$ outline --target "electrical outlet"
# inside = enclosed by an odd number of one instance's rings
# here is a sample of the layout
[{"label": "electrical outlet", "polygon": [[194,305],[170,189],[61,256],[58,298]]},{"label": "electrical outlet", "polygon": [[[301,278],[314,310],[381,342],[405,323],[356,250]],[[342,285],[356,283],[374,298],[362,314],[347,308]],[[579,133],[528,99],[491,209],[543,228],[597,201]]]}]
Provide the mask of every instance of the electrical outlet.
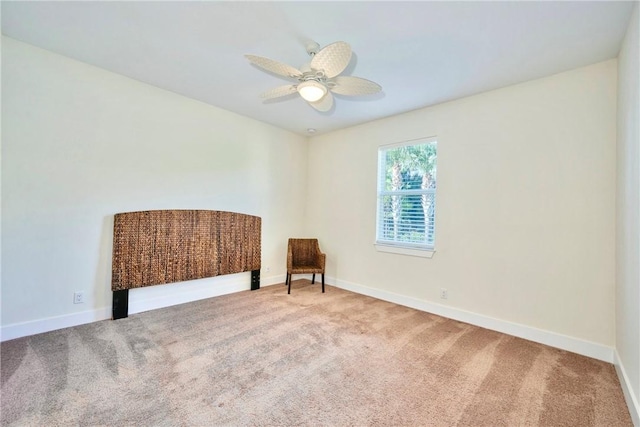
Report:
[{"label": "electrical outlet", "polygon": [[448,290],[444,288],[441,288],[440,297],[442,299],[448,299]]},{"label": "electrical outlet", "polygon": [[270,267],[267,266],[265,269],[265,272],[268,273],[270,272]]},{"label": "electrical outlet", "polygon": [[73,303],[76,304],[84,303],[84,296],[83,292],[75,292],[74,294]]}]

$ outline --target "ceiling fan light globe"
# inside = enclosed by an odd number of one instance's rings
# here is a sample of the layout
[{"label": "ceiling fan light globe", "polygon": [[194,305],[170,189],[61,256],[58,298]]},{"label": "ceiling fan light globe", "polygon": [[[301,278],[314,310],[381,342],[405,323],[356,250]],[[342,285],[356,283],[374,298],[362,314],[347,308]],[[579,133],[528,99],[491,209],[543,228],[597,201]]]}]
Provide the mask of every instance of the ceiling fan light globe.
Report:
[{"label": "ceiling fan light globe", "polygon": [[302,98],[309,102],[315,102],[319,100],[324,97],[327,92],[327,88],[323,85],[315,81],[311,80],[303,82],[298,85],[297,89],[299,93]]}]

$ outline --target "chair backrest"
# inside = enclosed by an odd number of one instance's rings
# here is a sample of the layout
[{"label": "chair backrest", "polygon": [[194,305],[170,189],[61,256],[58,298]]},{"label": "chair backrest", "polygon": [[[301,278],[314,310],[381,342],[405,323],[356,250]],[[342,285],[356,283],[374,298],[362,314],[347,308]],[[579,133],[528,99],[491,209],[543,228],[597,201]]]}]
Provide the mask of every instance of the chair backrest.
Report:
[{"label": "chair backrest", "polygon": [[318,239],[300,239],[290,238],[288,242],[289,246],[291,249],[293,259],[292,260],[294,266],[299,265],[313,265],[316,260],[316,256],[319,250]]}]

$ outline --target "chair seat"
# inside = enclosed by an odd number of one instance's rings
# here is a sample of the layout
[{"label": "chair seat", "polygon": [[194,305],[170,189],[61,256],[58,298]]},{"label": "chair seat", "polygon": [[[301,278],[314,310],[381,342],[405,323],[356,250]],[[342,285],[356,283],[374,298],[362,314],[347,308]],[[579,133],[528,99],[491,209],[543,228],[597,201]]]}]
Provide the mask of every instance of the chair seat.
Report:
[{"label": "chair seat", "polygon": [[290,273],[295,274],[304,274],[319,273],[323,273],[323,268],[315,266],[310,265],[308,266],[305,265],[301,266],[296,266],[291,269]]}]

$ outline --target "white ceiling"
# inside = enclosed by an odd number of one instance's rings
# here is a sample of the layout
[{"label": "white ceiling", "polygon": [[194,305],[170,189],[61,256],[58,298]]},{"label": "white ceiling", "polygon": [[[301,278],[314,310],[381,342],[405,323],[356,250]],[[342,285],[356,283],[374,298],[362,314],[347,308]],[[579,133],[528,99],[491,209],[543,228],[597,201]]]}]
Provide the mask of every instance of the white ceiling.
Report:
[{"label": "white ceiling", "polygon": [[[182,95],[305,135],[307,128],[317,128],[318,134],[606,60],[617,56],[634,2],[387,2],[369,1],[347,2],[110,2],[2,2],[2,34]],[[345,73],[375,81],[383,87],[383,93],[359,98],[336,96],[335,108],[325,114],[316,111],[295,95],[269,102],[262,101],[258,94],[287,82],[250,65],[243,55],[248,53],[271,58],[298,67],[309,60],[304,45],[310,38],[323,46],[339,40],[349,42],[355,55]]]}]

